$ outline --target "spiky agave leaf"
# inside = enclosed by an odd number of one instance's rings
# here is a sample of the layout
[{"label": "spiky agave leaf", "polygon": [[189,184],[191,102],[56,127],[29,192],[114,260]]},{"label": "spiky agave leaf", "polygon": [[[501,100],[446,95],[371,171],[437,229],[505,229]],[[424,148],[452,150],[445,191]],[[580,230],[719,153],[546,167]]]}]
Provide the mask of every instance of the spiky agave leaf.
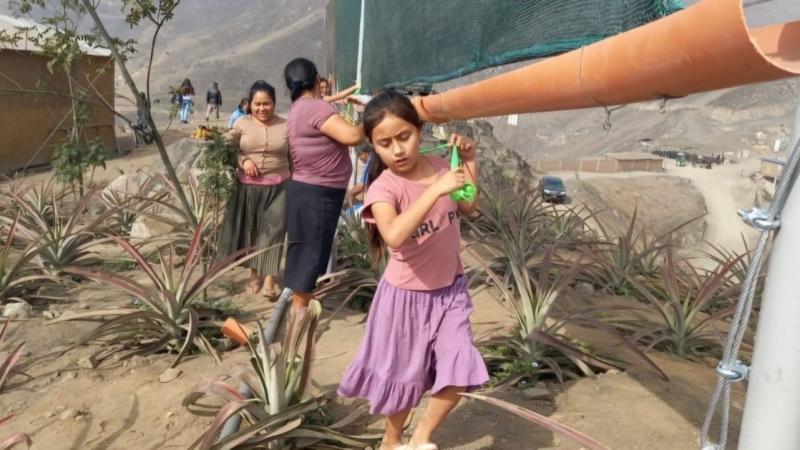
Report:
[{"label": "spiky agave leaf", "polygon": [[[12,350],[0,366],[0,392],[1,392],[9,375],[14,367],[22,356],[24,349],[25,343],[21,342],[13,351]],[[0,348],[1,348],[10,329],[11,320],[7,319],[0,331]]]},{"label": "spiky agave leaf", "polygon": [[30,270],[31,262],[39,255],[41,248],[37,242],[29,242],[23,250],[18,254],[16,259],[11,257],[12,245],[15,239],[19,222],[20,213],[18,211],[5,237],[5,242],[0,253],[0,303],[10,301],[24,302],[23,295],[26,291],[26,287],[34,282],[49,281],[56,282],[58,278],[45,274],[35,274]]},{"label": "spiky agave leaf", "polygon": [[469,398],[477,399],[510,412],[531,422],[541,426],[550,431],[571,439],[592,450],[610,450],[610,448],[596,440],[583,433],[565,425],[559,423],[547,417],[508,402],[483,395],[472,393],[461,393],[460,395]]}]

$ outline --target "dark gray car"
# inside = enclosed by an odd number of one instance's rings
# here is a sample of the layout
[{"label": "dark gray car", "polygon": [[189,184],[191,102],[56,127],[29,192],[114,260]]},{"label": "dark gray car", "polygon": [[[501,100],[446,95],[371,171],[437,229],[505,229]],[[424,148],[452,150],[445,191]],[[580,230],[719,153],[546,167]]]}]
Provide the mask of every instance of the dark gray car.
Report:
[{"label": "dark gray car", "polygon": [[567,198],[566,188],[563,181],[560,177],[550,176],[545,176],[540,180],[538,188],[539,193],[544,200],[553,203],[563,203]]}]

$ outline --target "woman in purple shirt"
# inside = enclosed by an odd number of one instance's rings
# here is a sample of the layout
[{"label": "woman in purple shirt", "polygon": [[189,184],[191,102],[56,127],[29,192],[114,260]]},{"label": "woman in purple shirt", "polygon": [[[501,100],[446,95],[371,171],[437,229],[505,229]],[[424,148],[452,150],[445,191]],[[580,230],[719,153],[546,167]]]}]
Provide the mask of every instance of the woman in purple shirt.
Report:
[{"label": "woman in purple shirt", "polygon": [[314,63],[304,58],[297,58],[285,66],[284,75],[286,84],[291,93],[292,106],[287,121],[287,132],[293,171],[291,180],[287,183],[287,200],[286,223],[288,242],[285,272],[285,286],[293,291],[293,308],[307,307],[316,286],[317,278],[325,272],[332,247],[336,228],[343,204],[349,179],[352,174],[352,166],[347,147],[356,145],[364,140],[363,127],[352,125],[336,113],[335,109],[320,97],[320,78]]}]

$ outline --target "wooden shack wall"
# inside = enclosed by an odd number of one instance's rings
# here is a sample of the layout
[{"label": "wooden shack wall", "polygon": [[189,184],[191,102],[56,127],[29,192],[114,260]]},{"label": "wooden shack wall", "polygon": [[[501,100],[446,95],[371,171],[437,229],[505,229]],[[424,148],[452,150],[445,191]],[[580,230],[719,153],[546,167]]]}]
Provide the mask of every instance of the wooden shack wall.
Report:
[{"label": "wooden shack wall", "polygon": [[[52,75],[47,68],[47,58],[39,54],[23,51],[0,49],[0,96],[2,103],[0,110],[0,172],[7,173],[23,168],[49,164],[55,146],[67,137],[72,127],[72,119],[69,89],[66,74],[55,69]],[[110,105],[114,105],[114,65],[111,57],[86,56],[80,59],[73,68],[73,79],[90,93],[90,116],[83,138],[88,141],[99,136],[109,151],[116,152],[117,147],[114,129],[114,113],[102,104],[101,98]]]}]

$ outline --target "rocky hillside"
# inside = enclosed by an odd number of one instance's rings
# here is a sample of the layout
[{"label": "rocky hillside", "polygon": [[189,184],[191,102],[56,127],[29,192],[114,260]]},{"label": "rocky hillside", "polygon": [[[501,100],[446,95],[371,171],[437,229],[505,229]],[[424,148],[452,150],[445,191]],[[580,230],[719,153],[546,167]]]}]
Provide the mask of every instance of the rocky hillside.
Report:
[{"label": "rocky hillside", "polygon": [[[276,86],[280,103],[286,108],[288,103],[282,81],[282,71],[285,64],[295,57],[304,56],[321,63],[325,8],[326,0],[185,0],[179,5],[172,20],[162,30],[158,38],[151,77],[153,99],[168,100],[168,86],[178,85],[185,78],[191,79],[198,93],[203,96],[213,81],[219,81],[226,107],[232,108],[254,80],[263,79]],[[146,66],[152,35],[152,27],[144,25],[131,29],[120,12],[118,0],[101,0],[98,10],[111,34],[124,39],[135,38],[139,44],[128,65],[138,83],[143,87],[146,77]],[[0,14],[14,14],[13,0],[0,0]],[[118,78],[118,94],[127,95],[127,89]],[[35,10],[32,15],[35,20],[43,15]],[[87,30],[91,25],[90,19],[84,19]],[[124,103],[119,106],[125,110],[128,106]]]}]

